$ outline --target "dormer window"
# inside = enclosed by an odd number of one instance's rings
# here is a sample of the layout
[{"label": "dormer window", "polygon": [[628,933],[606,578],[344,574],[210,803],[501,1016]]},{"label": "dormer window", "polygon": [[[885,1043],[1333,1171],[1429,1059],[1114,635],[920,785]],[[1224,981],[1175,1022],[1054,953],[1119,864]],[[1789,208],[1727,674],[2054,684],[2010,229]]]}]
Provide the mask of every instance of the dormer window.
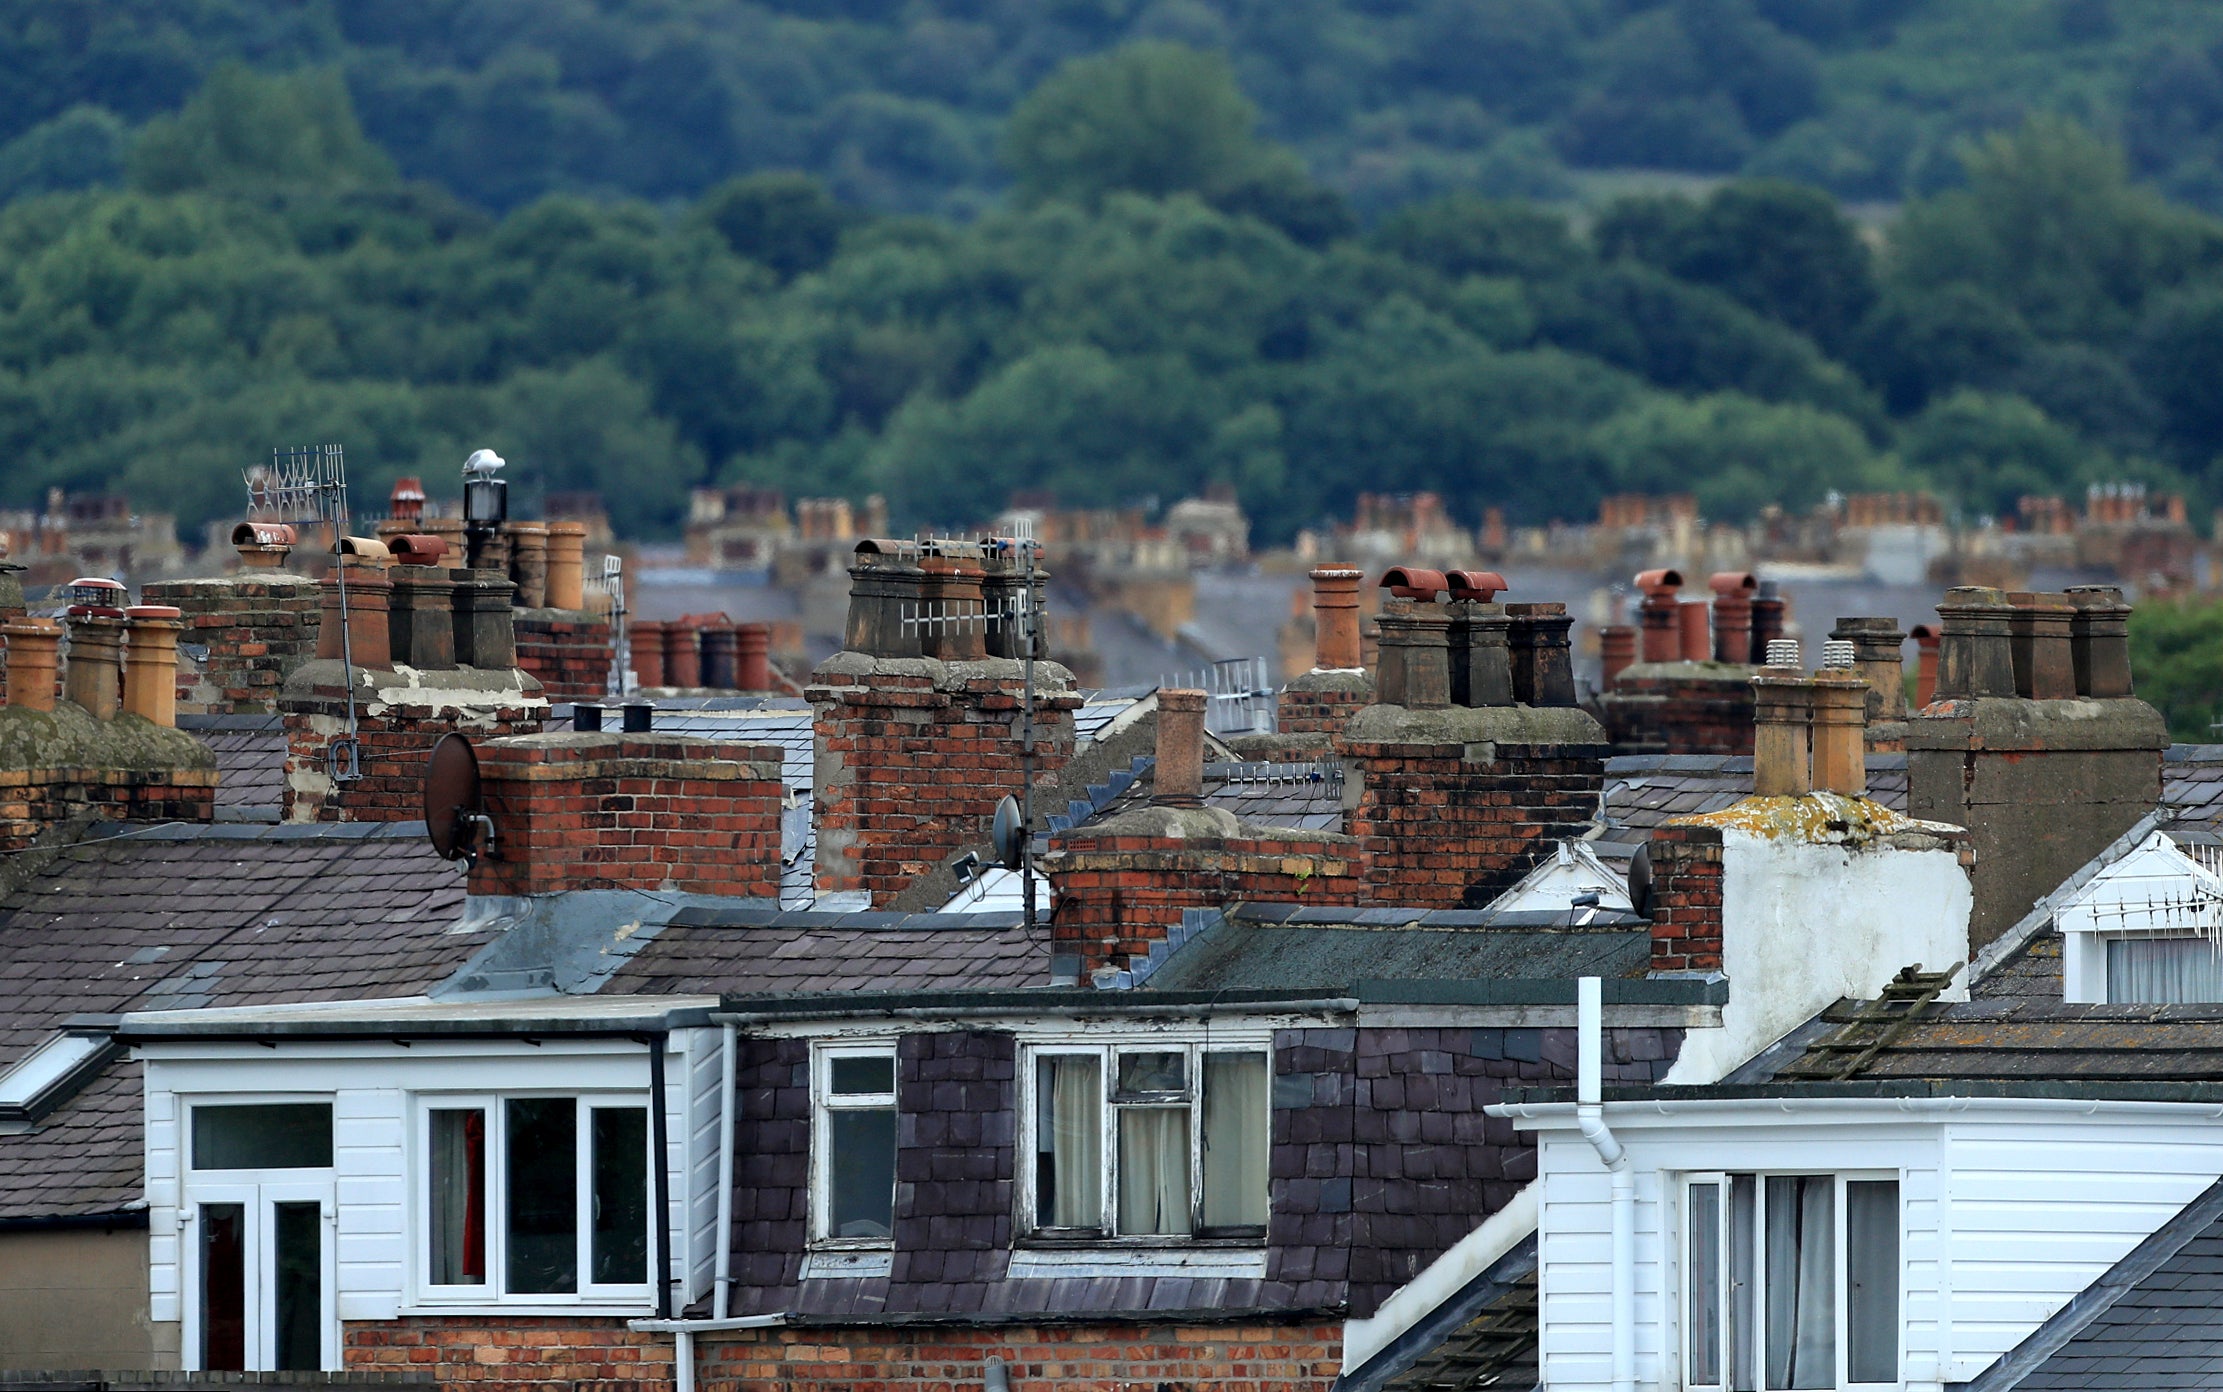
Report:
[{"label": "dormer window", "polygon": [[2180,841],[2168,833],[2155,831],[2130,852],[2106,866],[2053,909],[2054,922],[2062,934],[2064,1000],[2071,1003],[2178,1004],[2223,1003],[2223,848]]},{"label": "dormer window", "polygon": [[1204,1238],[1260,1239],[1267,1223],[1270,1059],[1264,1046],[1239,1047],[1156,1037],[1126,1045],[1039,1043],[1028,1050],[1023,1065],[1030,1109],[1023,1131],[1032,1141],[1028,1211],[1030,1228],[1043,1237],[1152,1241]]}]

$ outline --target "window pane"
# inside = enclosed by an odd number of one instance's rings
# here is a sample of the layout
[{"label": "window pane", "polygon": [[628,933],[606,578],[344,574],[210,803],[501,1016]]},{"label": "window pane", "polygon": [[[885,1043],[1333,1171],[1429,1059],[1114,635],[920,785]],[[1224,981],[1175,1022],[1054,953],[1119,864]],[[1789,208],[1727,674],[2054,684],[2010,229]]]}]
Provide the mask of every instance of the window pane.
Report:
[{"label": "window pane", "polygon": [[1687,1272],[1689,1324],[1688,1335],[1688,1380],[1694,1384],[1712,1386],[1721,1382],[1721,1197],[1719,1184],[1691,1184],[1689,1191],[1689,1248]]},{"label": "window pane", "polygon": [[203,1204],[199,1210],[200,1242],[200,1302],[201,1368],[205,1371],[243,1371],[245,1367],[245,1207],[239,1203]]},{"label": "window pane", "polygon": [[1191,1230],[1189,1168],[1189,1111],[1184,1107],[1119,1108],[1118,1193],[1118,1231],[1123,1234],[1188,1234]]},{"label": "window pane", "polygon": [[332,1106],[327,1103],[231,1105],[192,1108],[192,1164],[200,1170],[303,1168],[326,1168],[332,1164]]},{"label": "window pane", "polygon": [[276,1267],[274,1369],[289,1371],[315,1371],[322,1367],[321,1320],[322,1316],[321,1205],[315,1202],[285,1202],[273,1204]]},{"label": "window pane", "polygon": [[895,1156],[896,1113],[891,1107],[831,1111],[827,1113],[831,1151],[828,1164],[830,1197],[829,1236],[840,1238],[891,1238]]},{"label": "window pane", "polygon": [[591,1111],[593,1223],[591,1269],[596,1284],[639,1284],[649,1280],[649,1220],[647,1114],[644,1108],[596,1108]]},{"label": "window pane", "polygon": [[1834,1224],[1834,1176],[1769,1177],[1765,1181],[1765,1280],[1767,1388],[1774,1389],[1833,1388],[1836,1377],[1836,1334]]},{"label": "window pane", "polygon": [[1099,1229],[1102,1223],[1102,1097],[1099,1059],[1094,1056],[1052,1056],[1038,1058],[1036,1086],[1037,1225],[1050,1227]]},{"label": "window pane", "polygon": [[1846,1186],[1849,1376],[1853,1382],[1894,1382],[1898,1381],[1899,1219],[1897,1181],[1849,1181]]},{"label": "window pane", "polygon": [[2223,958],[2217,945],[2201,937],[2109,940],[2106,945],[2107,1000],[2112,1003],[2211,1003],[2223,1001]]},{"label": "window pane", "polygon": [[1267,1057],[1262,1053],[1220,1053],[1206,1053],[1203,1070],[1203,1223],[1206,1228],[1263,1227],[1267,1223],[1269,1187],[1269,1125]]},{"label": "window pane", "polygon": [[477,1285],[485,1283],[485,1113],[481,1108],[435,1110],[430,1113],[430,1280],[435,1285]]},{"label": "window pane", "polygon": [[571,1098],[511,1100],[505,1104],[507,1207],[506,1289],[515,1293],[571,1293],[577,1290],[578,1248],[577,1219],[577,1102]]},{"label": "window pane", "polygon": [[1150,1052],[1146,1053],[1123,1053],[1118,1056],[1117,1088],[1120,1093],[1179,1092],[1186,1088],[1186,1054],[1182,1052]]},{"label": "window pane", "polygon": [[886,1095],[894,1092],[894,1060],[890,1057],[837,1057],[830,1060],[830,1075],[831,1091],[837,1095]]},{"label": "window pane", "polygon": [[1755,1392],[1758,1387],[1758,1326],[1757,1303],[1758,1281],[1758,1181],[1752,1174],[1731,1176],[1730,1271],[1727,1336],[1733,1389],[1737,1392]]}]

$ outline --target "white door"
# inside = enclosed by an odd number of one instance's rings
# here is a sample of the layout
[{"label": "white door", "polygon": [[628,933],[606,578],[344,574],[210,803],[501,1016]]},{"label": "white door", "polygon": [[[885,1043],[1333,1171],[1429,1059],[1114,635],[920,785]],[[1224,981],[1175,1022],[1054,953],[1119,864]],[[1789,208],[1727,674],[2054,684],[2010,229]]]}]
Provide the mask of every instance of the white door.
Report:
[{"label": "white door", "polygon": [[190,1371],[313,1371],[339,1368],[333,1232],[333,1187],[329,1181],[286,1180],[261,1183],[197,1183],[189,1187],[185,1209],[185,1362]]}]

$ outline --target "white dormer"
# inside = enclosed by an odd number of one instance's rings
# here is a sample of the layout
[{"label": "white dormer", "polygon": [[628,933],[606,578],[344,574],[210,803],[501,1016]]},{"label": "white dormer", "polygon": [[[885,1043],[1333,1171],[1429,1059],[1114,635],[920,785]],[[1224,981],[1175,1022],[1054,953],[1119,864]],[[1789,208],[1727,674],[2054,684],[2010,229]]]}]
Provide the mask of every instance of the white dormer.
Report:
[{"label": "white dormer", "polygon": [[2063,936],[2064,1000],[2073,1003],[2156,1003],[2223,1002],[2223,847],[2181,843],[2158,829],[2056,906],[2054,919]]}]

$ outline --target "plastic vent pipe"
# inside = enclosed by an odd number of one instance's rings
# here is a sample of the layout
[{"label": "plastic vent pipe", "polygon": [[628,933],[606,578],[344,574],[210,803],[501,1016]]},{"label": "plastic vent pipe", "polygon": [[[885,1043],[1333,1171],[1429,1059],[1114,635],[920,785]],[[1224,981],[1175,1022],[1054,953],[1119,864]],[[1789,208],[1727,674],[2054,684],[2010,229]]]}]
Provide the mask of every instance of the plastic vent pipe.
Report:
[{"label": "plastic vent pipe", "polygon": [[1613,1392],[1634,1392],[1634,1188],[1632,1167],[1623,1147],[1604,1121],[1602,1103],[1602,979],[1592,976],[1578,981],[1578,1077],[1576,1118],[1578,1129],[1608,1172],[1611,1189],[1611,1300],[1612,1338],[1611,1363]]}]

